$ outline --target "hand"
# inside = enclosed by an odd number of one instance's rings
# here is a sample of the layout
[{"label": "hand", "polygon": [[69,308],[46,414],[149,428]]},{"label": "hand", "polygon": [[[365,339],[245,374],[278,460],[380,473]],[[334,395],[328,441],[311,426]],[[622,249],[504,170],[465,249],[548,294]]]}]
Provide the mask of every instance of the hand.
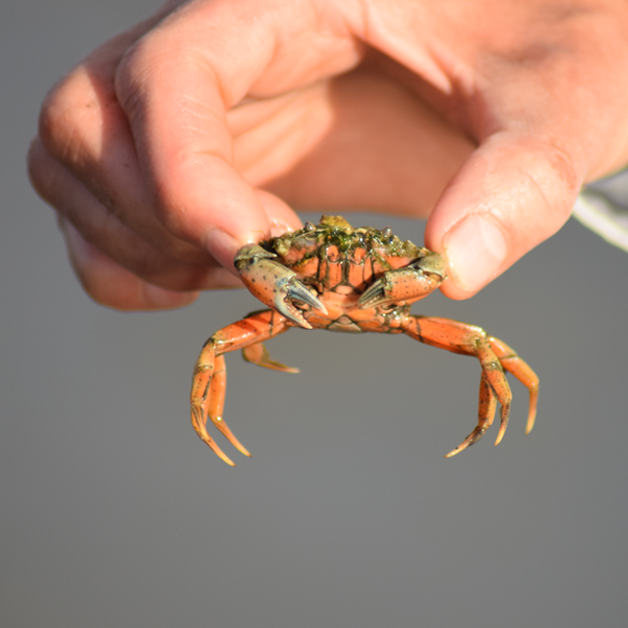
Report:
[{"label": "hand", "polygon": [[621,1],[454,0],[436,3],[425,0],[297,0],[285,3],[257,0],[198,0],[167,3],[155,16],[102,45],[53,88],[42,108],[39,133],[29,153],[30,176],[38,192],[58,210],[74,266],[88,293],[106,305],[126,310],[172,307],[193,301],[197,290],[237,284],[232,257],[239,246],[301,225],[291,207],[344,212],[353,207],[428,218],[425,245],[447,257],[451,277],[442,288],[453,299],[471,296],[566,222],[582,183],[616,171],[628,161],[628,81],[628,6]]}]

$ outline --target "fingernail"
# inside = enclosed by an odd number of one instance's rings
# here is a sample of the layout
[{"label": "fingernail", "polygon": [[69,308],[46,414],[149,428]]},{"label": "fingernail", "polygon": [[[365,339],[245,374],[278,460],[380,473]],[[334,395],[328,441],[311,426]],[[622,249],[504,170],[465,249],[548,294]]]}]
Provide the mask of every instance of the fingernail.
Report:
[{"label": "fingernail", "polygon": [[450,276],[458,287],[470,292],[476,292],[497,275],[506,257],[507,251],[506,240],[502,231],[496,224],[489,219],[479,215],[471,215],[458,224],[446,237],[444,241],[444,252],[450,266]]},{"label": "fingernail", "polygon": [[243,244],[239,242],[236,238],[221,229],[213,229],[204,236],[203,241],[205,246],[209,252],[218,262],[222,266],[231,272],[235,272],[234,263],[234,257],[236,252]]},{"label": "fingernail", "polygon": [[197,299],[198,295],[198,291],[190,292],[179,292],[167,290],[154,285],[142,282],[142,287],[144,299],[148,304],[153,306],[157,309],[172,309],[189,305]]},{"label": "fingernail", "polygon": [[270,232],[271,237],[278,237],[283,235],[286,233],[291,232],[301,227],[295,228],[288,224],[288,223],[278,219],[271,219],[270,222],[271,227]]}]

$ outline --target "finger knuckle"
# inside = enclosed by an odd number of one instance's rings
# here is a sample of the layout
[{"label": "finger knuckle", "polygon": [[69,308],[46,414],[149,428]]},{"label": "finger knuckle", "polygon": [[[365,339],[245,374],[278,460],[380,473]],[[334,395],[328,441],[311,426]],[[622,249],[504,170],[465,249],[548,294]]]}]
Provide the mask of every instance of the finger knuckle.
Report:
[{"label": "finger knuckle", "polygon": [[93,124],[98,102],[97,96],[88,76],[78,67],[55,85],[47,95],[40,111],[38,128],[41,141],[49,153],[58,160],[65,162],[71,162],[75,157],[81,144],[88,135]]},{"label": "finger knuckle", "polygon": [[138,40],[126,50],[116,68],[114,79],[115,92],[119,103],[128,118],[133,122],[140,121],[146,115],[146,108],[150,98],[151,89],[158,82],[159,76],[163,76],[165,67],[175,59],[180,63],[180,56],[174,55],[165,42],[161,42],[162,36],[159,31],[153,31]]},{"label": "finger knuckle", "polygon": [[543,142],[534,153],[534,162],[528,172],[545,206],[545,216],[547,220],[553,215],[557,230],[570,214],[574,202],[582,183],[582,177],[578,172],[574,157],[556,141],[550,139]]}]

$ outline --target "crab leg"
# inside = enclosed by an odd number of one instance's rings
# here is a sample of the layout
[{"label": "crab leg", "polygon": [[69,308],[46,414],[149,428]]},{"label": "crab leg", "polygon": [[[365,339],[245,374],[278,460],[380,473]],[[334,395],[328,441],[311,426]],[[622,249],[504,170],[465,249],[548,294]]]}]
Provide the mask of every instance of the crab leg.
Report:
[{"label": "crab leg", "polygon": [[[284,332],[291,326],[285,317],[271,310],[253,314],[216,332],[205,344],[195,366],[190,400],[192,424],[199,437],[225,462],[231,466],[236,466],[210,436],[206,428],[208,418],[239,451],[245,455],[251,455],[234,436],[222,418],[226,386],[226,368],[223,354],[240,349],[246,352],[248,348],[253,349],[252,353],[255,358],[257,353],[253,347],[270,338]],[[269,360],[265,352],[266,361],[279,370],[292,370]],[[248,359],[263,366],[271,366],[262,360]]]},{"label": "crab leg", "polygon": [[451,457],[478,441],[492,423],[497,399],[502,407],[500,428],[495,444],[499,444],[507,427],[512,396],[504,371],[510,372],[528,389],[530,398],[526,433],[530,432],[534,424],[538,395],[539,380],[533,370],[508,345],[497,339],[489,336],[479,327],[447,319],[408,315],[401,324],[402,331],[420,342],[456,353],[475,356],[479,359],[482,367],[482,378],[480,386],[479,416],[478,425],[461,444],[446,456]]},{"label": "crab leg", "polygon": [[297,368],[289,367],[281,363],[271,359],[267,350],[261,342],[247,346],[243,350],[243,356],[246,361],[268,369],[291,373],[298,373],[301,371]]},{"label": "crab leg", "polygon": [[493,422],[496,409],[497,398],[483,370],[481,378],[480,385],[478,423],[476,427],[459,446],[445,456],[449,458],[459,453],[482,438],[482,437]]},{"label": "crab leg", "polygon": [[226,369],[225,360],[223,355],[217,355],[215,359],[213,377],[210,385],[208,414],[214,424],[229,441],[243,454],[250,457],[248,450],[238,441],[222,418],[226,389]]},{"label": "crab leg", "polygon": [[539,382],[538,377],[528,364],[518,356],[516,352],[502,341],[493,337],[489,337],[492,349],[496,353],[503,368],[517,378],[529,391],[529,410],[526,428],[526,434],[530,433],[534,426],[537,410]]}]

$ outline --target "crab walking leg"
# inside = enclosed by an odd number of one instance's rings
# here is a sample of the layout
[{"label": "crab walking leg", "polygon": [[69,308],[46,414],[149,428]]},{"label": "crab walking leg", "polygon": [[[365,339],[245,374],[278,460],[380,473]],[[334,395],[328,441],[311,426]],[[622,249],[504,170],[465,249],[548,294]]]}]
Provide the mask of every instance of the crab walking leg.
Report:
[{"label": "crab walking leg", "polygon": [[[214,371],[210,386],[209,399],[208,414],[213,423],[230,442],[243,454],[249,457],[252,456],[245,447],[238,441],[222,418],[226,388],[226,369],[225,360],[223,354],[215,357]],[[207,415],[203,419],[207,422]]]},{"label": "crab walking leg", "polygon": [[[456,353],[475,356],[479,358],[483,371],[483,375],[492,395],[496,397],[502,407],[500,429],[495,444],[499,444],[507,427],[512,395],[504,373],[504,369],[510,372],[528,388],[530,396],[530,409],[528,417],[527,432],[531,429],[534,423],[538,393],[538,378],[529,366],[506,344],[493,337],[488,337],[482,329],[476,326],[441,318],[408,315],[402,322],[401,327],[402,331],[420,342]],[[478,424],[479,430],[474,432],[457,448],[447,455],[451,457],[477,441],[484,433],[480,426],[482,422],[482,405],[486,394],[485,387],[481,384],[480,393],[480,419]]]},{"label": "crab walking leg", "polygon": [[268,352],[263,343],[259,342],[260,343],[253,344],[243,349],[243,356],[246,361],[259,366],[273,370],[290,373],[298,373],[301,371],[297,368],[289,367],[281,363],[271,359]]},{"label": "crab walking leg", "polygon": [[481,377],[479,399],[478,422],[476,427],[461,444],[444,457],[448,458],[452,457],[478,441],[486,432],[493,422],[496,409],[497,398],[484,372]]},{"label": "crab walking leg", "polygon": [[229,352],[249,347],[284,332],[291,326],[283,316],[271,310],[253,314],[216,332],[205,344],[195,366],[190,399],[192,424],[199,437],[225,462],[231,466],[235,466],[207,432],[206,425],[208,417],[235,447],[245,455],[250,456],[249,452],[239,443],[222,418],[226,386],[226,369],[223,355]]},{"label": "crab walking leg", "polygon": [[530,433],[534,426],[537,410],[539,387],[539,380],[537,375],[527,363],[518,356],[516,352],[502,341],[493,337],[489,337],[488,339],[503,368],[519,380],[529,390],[529,410],[526,428],[526,434]]},{"label": "crab walking leg", "polygon": [[[224,364],[224,358],[215,356],[215,347],[212,343],[209,348],[205,346],[196,366],[191,395],[191,414],[192,424],[199,437],[226,463],[231,466],[235,466],[229,457],[224,453],[207,432],[206,425],[208,417],[212,416],[212,420],[216,425],[216,418],[220,417],[224,403],[224,395],[226,388],[226,370]],[[219,423],[227,427],[221,418]],[[218,369],[215,368],[218,360]]]}]

